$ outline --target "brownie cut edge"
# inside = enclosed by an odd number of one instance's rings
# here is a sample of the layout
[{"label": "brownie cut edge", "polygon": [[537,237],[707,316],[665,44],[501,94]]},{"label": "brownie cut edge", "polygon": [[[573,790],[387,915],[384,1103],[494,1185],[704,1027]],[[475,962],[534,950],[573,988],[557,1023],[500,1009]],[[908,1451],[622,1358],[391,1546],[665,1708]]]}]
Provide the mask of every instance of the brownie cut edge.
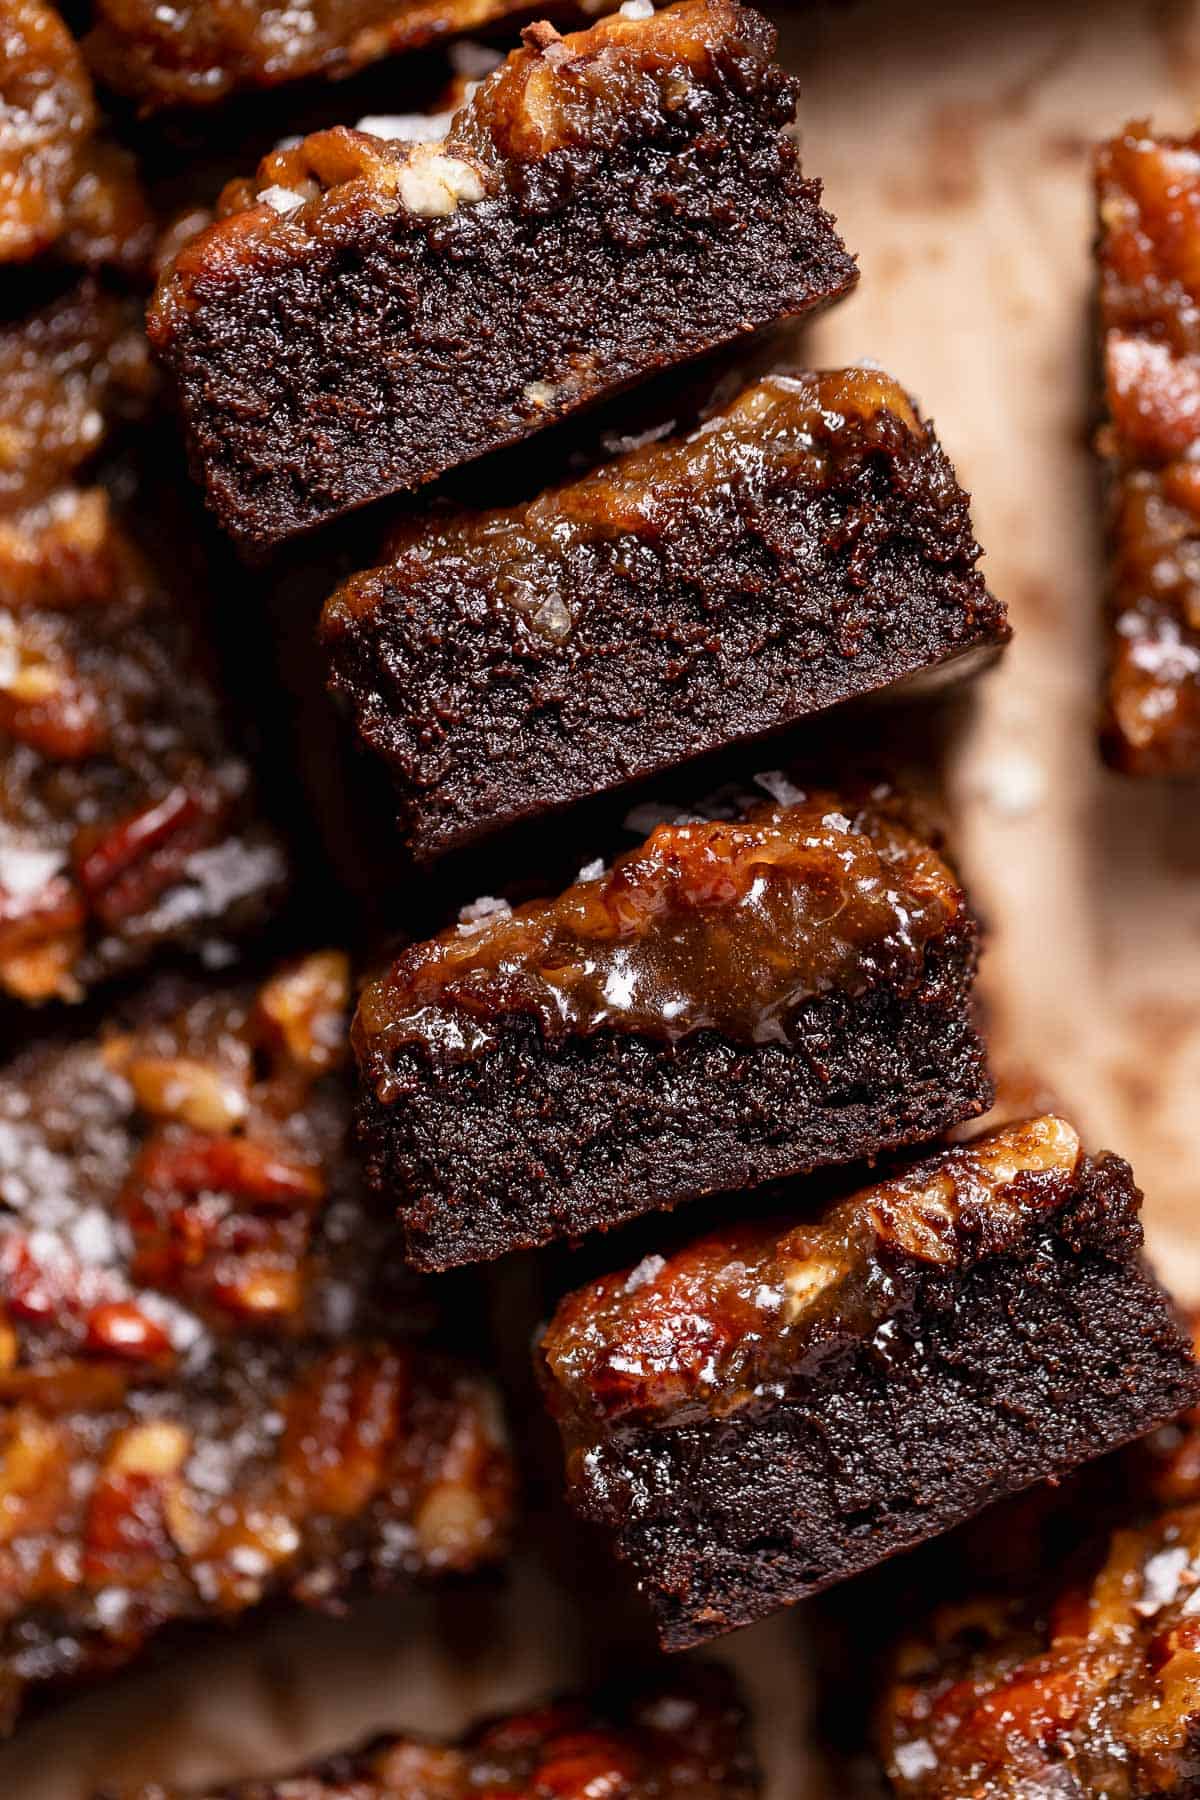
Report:
[{"label": "brownie cut edge", "polygon": [[[831,1277],[825,1218],[782,1241],[810,1253],[784,1280],[783,1292],[813,1314],[791,1352],[759,1365],[747,1347],[747,1316],[723,1304],[719,1272],[684,1333],[686,1351],[704,1339],[710,1386],[646,1332],[679,1299],[682,1258],[655,1259],[566,1298],[541,1344],[540,1366],[566,1441],[570,1498],[581,1514],[606,1532],[652,1608],[663,1647],[676,1651],[745,1625],[946,1531],[993,1501],[1069,1470],[1175,1416],[1200,1393],[1200,1375],[1170,1302],[1141,1260],[1140,1196],[1128,1165],[1115,1156],[1086,1157],[1066,1122],[1043,1118],[950,1150],[861,1196],[874,1236],[851,1247],[850,1303]],[[870,1304],[866,1264],[889,1277],[894,1293],[884,1306]],[[1010,1163],[1007,1182],[979,1170],[997,1152]],[[1039,1168],[1030,1172],[1021,1139],[1032,1134]],[[720,1256],[720,1236],[691,1254]],[[754,1305],[771,1311],[765,1289]]]},{"label": "brownie cut edge", "polygon": [[163,276],[149,314],[149,334],[177,387],[193,462],[222,525],[243,543],[263,547],[522,438],[594,399],[770,323],[832,301],[853,285],[857,271],[819,202],[819,185],[802,176],[788,126],[795,113],[795,85],[774,62],[775,29],[735,0],[684,0],[646,20],[615,15],[564,39],[548,23],[527,28],[525,45],[479,86],[438,144],[403,144],[338,127],[267,159],[253,205],[242,203],[186,245]]},{"label": "brownie cut edge", "polygon": [[322,626],[334,693],[348,704],[364,743],[383,760],[396,784],[402,828],[416,856],[426,860],[533,816],[645,779],[732,743],[761,737],[847,701],[980,669],[1009,638],[1006,615],[979,572],[968,502],[936,437],[897,382],[876,370],[780,371],[748,384],[731,400],[715,399],[694,430],[635,448],[522,506],[416,520],[396,531],[386,564],[350,578],[326,604]]},{"label": "brownie cut edge", "polygon": [[740,818],[664,825],[606,872],[590,870],[560,896],[510,910],[500,903],[404,953],[361,997],[353,1033],[362,1086],[359,1118],[369,1182],[396,1207],[410,1264],[434,1271],[612,1227],[650,1210],[920,1143],[987,1109],[993,1092],[971,1004],[980,932],[952,870],[909,827],[868,802],[795,791],[794,804],[752,808]]}]

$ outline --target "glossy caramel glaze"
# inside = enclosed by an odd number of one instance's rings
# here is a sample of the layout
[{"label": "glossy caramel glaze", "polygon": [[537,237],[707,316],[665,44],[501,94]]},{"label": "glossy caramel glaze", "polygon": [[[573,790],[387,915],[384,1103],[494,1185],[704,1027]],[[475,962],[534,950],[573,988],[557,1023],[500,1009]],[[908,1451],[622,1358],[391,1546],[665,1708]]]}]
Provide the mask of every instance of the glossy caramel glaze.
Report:
[{"label": "glossy caramel glaze", "polygon": [[[880,1715],[881,1746],[896,1794],[906,1800],[1022,1800],[1029,1795],[1112,1800],[1191,1800],[1200,1763],[1200,1435],[1199,1408],[1084,1472],[1065,1500],[1044,1489],[1030,1492],[1031,1519],[1015,1518],[1008,1509],[984,1517],[971,1549],[971,1575],[993,1580],[996,1592],[958,1599],[938,1610],[924,1633],[902,1643]],[[1093,1512],[1106,1522],[1104,1540],[1092,1546],[1074,1580],[1056,1587],[1057,1566],[1037,1551],[1057,1541],[1050,1526],[1085,1524]],[[1033,1569],[1041,1591],[1021,1595],[1013,1587]],[[1035,1552],[1013,1534],[1032,1523]],[[1200,1354],[1200,1314],[1190,1320],[1193,1345]]]},{"label": "glossy caramel glaze", "polygon": [[[629,1696],[552,1703],[477,1726],[461,1743],[444,1745],[406,1736],[386,1738],[280,1781],[254,1780],[207,1793],[202,1800],[748,1800],[760,1790],[748,1744],[745,1716],[729,1678],[717,1667],[697,1665],[646,1684]],[[159,1789],[139,1800],[170,1800]]]},{"label": "glossy caramel glaze", "polygon": [[474,31],[501,19],[530,13],[521,0],[314,0],[300,10],[285,0],[221,0],[180,0],[168,10],[154,0],[97,0],[95,25],[84,44],[89,60],[107,85],[139,101],[145,110],[174,106],[211,106],[233,93],[316,77],[342,78],[384,57],[415,50],[432,41]]},{"label": "glossy caramel glaze", "polygon": [[29,1682],[95,1673],[129,1659],[153,1631],[172,1620],[233,1615],[274,1593],[327,1602],[360,1577],[386,1583],[487,1562],[503,1548],[510,1503],[510,1473],[492,1389],[470,1370],[414,1347],[408,1337],[429,1324],[428,1296],[399,1270],[361,1194],[346,1147],[349,1102],[343,1078],[350,979],[345,956],[327,951],[280,970],[257,990],[208,991],[177,1012],[156,1007],[134,1027],[27,1052],[0,1076],[0,1703],[11,1716]]},{"label": "glossy caramel glaze", "polygon": [[143,962],[165,944],[197,950],[257,921],[285,883],[284,857],[272,834],[253,818],[249,769],[226,742],[222,710],[179,602],[130,539],[105,488],[80,485],[84,470],[118,424],[144,413],[154,389],[137,303],[114,299],[87,280],[39,312],[0,331],[0,747],[0,991],[23,1002],[78,998],[91,984]]},{"label": "glossy caramel glaze", "polygon": [[1186,140],[1156,137],[1140,122],[1100,149],[1095,167],[1100,219],[1100,308],[1108,421],[1098,439],[1110,476],[1112,553],[1111,652],[1105,744],[1115,765],[1135,775],[1200,773],[1200,480],[1194,459],[1200,430],[1200,136]]},{"label": "glossy caramel glaze", "polygon": [[777,1218],[734,1223],[669,1256],[654,1256],[570,1294],[561,1302],[540,1343],[539,1362],[549,1401],[573,1454],[620,1426],[677,1426],[778,1400],[822,1344],[872,1336],[905,1302],[906,1276],[923,1268],[962,1270],[981,1257],[1011,1250],[1072,1192],[1081,1155],[1078,1135],[1064,1120],[1045,1115],[947,1150],[798,1224]]},{"label": "glossy caramel glaze", "polygon": [[1114,1531],[1091,1577],[1051,1595],[1040,1606],[970,1599],[950,1605],[937,1615],[926,1638],[906,1644],[881,1720],[882,1747],[893,1793],[905,1800],[1099,1800],[1185,1800],[1196,1792],[1200,1722],[1200,1505],[1164,1510],[1144,1524]]},{"label": "glossy caramel glaze", "polygon": [[[116,425],[142,417],[150,405],[156,385],[145,340],[141,308],[136,300],[112,296],[89,277],[39,310],[0,326],[0,517],[44,501],[65,485],[102,449]],[[4,596],[11,591],[6,577]]]},{"label": "glossy caramel glaze", "polygon": [[880,372],[854,368],[815,374],[772,374],[747,388],[688,435],[633,448],[579,480],[547,491],[524,506],[403,525],[392,537],[390,568],[355,576],[329,599],[322,622],[326,642],[335,641],[390,593],[396,578],[418,580],[431,569],[467,562],[495,570],[494,591],[518,612],[531,630],[559,643],[568,638],[587,604],[588,573],[598,546],[623,544],[627,559],[636,560],[638,543],[652,543],[669,533],[677,510],[719,494],[738,494],[747,506],[789,483],[817,492],[828,485],[840,455],[863,455],[861,440],[845,429],[850,422],[868,425],[886,417],[902,435],[924,444],[927,434],[900,385]]},{"label": "glossy caramel glaze", "polygon": [[91,267],[111,265],[136,273],[147,267],[155,233],[130,155],[97,135],[99,123],[90,81],[79,50],[59,12],[39,0],[0,0],[0,264],[24,261],[51,250],[64,259]]},{"label": "glossy caramel glaze", "polygon": [[524,45],[481,82],[451,120],[444,140],[414,144],[337,126],[275,152],[261,164],[255,183],[235,182],[223,197],[218,221],[186,243],[159,282],[147,322],[151,339],[161,351],[167,348],[182,313],[256,269],[265,274],[303,251],[307,239],[339,236],[357,213],[385,214],[418,231],[427,218],[448,218],[508,189],[518,201],[533,167],[555,151],[608,151],[648,130],[648,114],[684,115],[694,85],[704,83],[744,17],[734,0],[683,0],[648,19],[615,16],[563,38],[547,23],[526,28]]},{"label": "glossy caramel glaze", "polygon": [[533,1015],[547,1039],[609,1031],[640,1034],[669,1043],[705,1029],[746,1044],[788,1043],[791,1014],[805,1000],[830,988],[856,994],[885,979],[902,987],[919,979],[924,945],[945,931],[964,905],[961,891],[946,864],[902,822],[881,810],[816,792],[789,805],[759,805],[737,819],[659,825],[642,846],[552,898],[483,913],[403,952],[387,973],[364,990],[355,1023],[356,1049],[375,1064],[401,1046],[417,1046],[438,1060],[466,1060],[486,1052],[505,1016]]}]

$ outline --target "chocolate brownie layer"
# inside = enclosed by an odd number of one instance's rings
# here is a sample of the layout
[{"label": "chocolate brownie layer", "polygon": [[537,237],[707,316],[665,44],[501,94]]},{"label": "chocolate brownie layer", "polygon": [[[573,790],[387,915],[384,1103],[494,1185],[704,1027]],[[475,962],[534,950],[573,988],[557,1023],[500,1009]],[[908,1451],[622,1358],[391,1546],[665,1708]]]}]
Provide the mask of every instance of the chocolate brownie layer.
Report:
[{"label": "chocolate brownie layer", "polygon": [[397,1203],[409,1258],[419,1267],[442,1268],[614,1225],[650,1209],[923,1140],[987,1107],[991,1091],[970,1005],[979,934],[951,871],[908,827],[874,809],[820,794],[753,811],[742,819],[659,827],[643,847],[552,900],[483,914],[406,953],[363,994],[353,1033],[366,1092],[361,1116],[371,1181]]},{"label": "chocolate brownie layer", "polygon": [[949,1151],[807,1223],[765,1229],[753,1244],[743,1226],[666,1260],[657,1257],[566,1299],[540,1347],[550,1402],[564,1426],[572,1500],[585,1517],[608,1530],[651,1604],[664,1646],[675,1650],[743,1625],[946,1530],[993,1500],[1069,1468],[1160,1423],[1197,1397],[1200,1379],[1168,1301],[1139,1262],[1139,1196],[1126,1163],[1108,1156],[1090,1162],[1066,1123],[1046,1118]]},{"label": "chocolate brownie layer", "polygon": [[964,1596],[963,1566],[936,1572],[943,1600],[929,1618],[895,1645],[878,1715],[879,1750],[892,1793],[904,1800],[957,1800],[966,1791],[982,1800],[1015,1800],[1030,1794],[1062,1796],[1062,1800],[1195,1800],[1200,1788],[1200,1639],[1196,1599],[1200,1578],[1200,1425],[1194,1412],[1091,1472],[1096,1480],[1046,1500],[1054,1532],[1071,1550],[1052,1559],[1030,1553],[1053,1540],[1043,1525],[1025,1549],[1023,1582],[998,1582],[987,1550],[989,1539],[1029,1524],[1000,1513],[985,1522]]},{"label": "chocolate brownie layer", "polygon": [[1099,315],[1107,421],[1097,436],[1108,480],[1111,566],[1109,672],[1102,740],[1107,760],[1129,775],[1200,775],[1200,466],[1196,460],[1200,429],[1200,135],[1186,140],[1154,136],[1145,124],[1133,124],[1097,152]]},{"label": "chocolate brownie layer", "polygon": [[134,1020],[116,1019],[97,1038],[37,1044],[0,1072],[0,1726],[13,1718],[30,1686],[96,1676],[128,1662],[166,1625],[231,1619],[270,1599],[335,1604],[363,1582],[385,1588],[480,1567],[506,1547],[512,1475],[493,1386],[475,1369],[426,1346],[435,1299],[389,1255],[387,1222],[372,1215],[345,1146],[350,1103],[344,1076],[349,979],[347,958],[323,952],[279,971],[258,988],[209,989],[179,1008],[170,988],[143,996]]},{"label": "chocolate brownie layer", "polygon": [[222,220],[185,246],[161,281],[150,316],[151,337],[176,380],[194,461],[221,522],[244,542],[265,545],[523,437],[623,384],[777,319],[834,299],[853,283],[854,270],[785,131],[795,107],[794,85],[773,63],[774,29],[735,0],[687,0],[648,19],[615,17],[564,40],[547,24],[527,29],[527,44],[478,87],[440,143],[411,145],[337,128],[267,159],[256,204]]},{"label": "chocolate brownie layer", "polygon": [[[340,1754],[281,1781],[253,1780],[208,1793],[205,1800],[507,1800],[604,1800],[750,1800],[759,1790],[745,1714],[731,1679],[720,1669],[696,1664],[672,1679],[665,1676],[591,1700],[563,1700],[482,1724],[453,1746],[407,1736],[381,1739],[359,1751]],[[143,1794],[139,1800],[184,1800],[156,1788]]]},{"label": "chocolate brownie layer", "polygon": [[1008,624],[977,570],[967,502],[936,439],[893,380],[853,368],[830,374],[773,375],[754,384],[686,436],[629,451],[592,474],[520,507],[405,526],[386,565],[345,583],[325,609],[323,634],[331,655],[334,691],[350,702],[365,742],[385,759],[397,782],[404,824],[417,855],[432,856],[520,819],[655,773],[732,741],[749,738],[1005,641]]}]

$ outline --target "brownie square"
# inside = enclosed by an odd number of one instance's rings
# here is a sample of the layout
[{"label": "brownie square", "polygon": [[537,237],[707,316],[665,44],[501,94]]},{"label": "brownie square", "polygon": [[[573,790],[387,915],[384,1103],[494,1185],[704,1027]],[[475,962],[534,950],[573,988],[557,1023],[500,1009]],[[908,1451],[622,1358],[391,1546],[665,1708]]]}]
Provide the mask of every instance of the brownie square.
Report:
[{"label": "brownie square", "polygon": [[370,1180],[397,1207],[410,1262],[434,1270],[612,1226],[649,1210],[921,1141],[987,1108],[992,1093],[970,1005],[979,933],[954,874],[899,813],[894,797],[805,793],[772,783],[783,798],[734,817],[662,825],[609,869],[589,869],[561,896],[516,907],[485,900],[437,938],[409,947],[361,996],[353,1034],[365,1092],[361,1116]]},{"label": "brownie square", "polygon": [[848,290],[856,274],[786,131],[795,110],[795,86],[773,62],[775,30],[736,0],[685,0],[649,18],[617,15],[565,39],[546,23],[526,29],[526,43],[476,89],[439,143],[411,144],[335,127],[267,160],[253,201],[187,243],[163,277],[149,316],[150,335],[176,384],[195,466],[221,523],[243,543],[264,546],[522,438],[623,385],[788,315],[802,314]]},{"label": "brownie square", "polygon": [[[453,1745],[407,1735],[383,1737],[357,1751],[341,1753],[281,1780],[261,1779],[232,1784],[208,1795],[207,1800],[482,1800],[520,1799],[599,1800],[610,1795],[625,1800],[751,1800],[760,1790],[746,1713],[732,1679],[720,1668],[698,1664],[672,1675],[660,1673],[585,1699],[568,1698],[481,1723]],[[156,1788],[145,1793],[140,1800],[184,1800]]]},{"label": "brownie square", "polygon": [[[299,10],[284,0],[227,0],[218,8],[209,0],[178,0],[168,14],[158,0],[97,0],[84,48],[88,61],[108,87],[137,101],[142,114],[179,107],[210,108],[231,97],[316,79],[340,80],[385,59],[531,15],[530,0],[320,0]],[[489,53],[478,44],[462,45],[464,63],[485,63]],[[573,11],[559,2],[552,11]]]},{"label": "brownie square", "polygon": [[233,1620],[270,1601],[338,1605],[360,1587],[395,1588],[488,1565],[506,1548],[513,1478],[494,1385],[476,1368],[428,1342],[437,1325],[437,1299],[389,1253],[389,1225],[373,1215],[347,1152],[349,960],[323,951],[281,968],[258,986],[153,989],[94,1036],[50,1038],[27,1049],[0,1073],[0,1724],[9,1724],[30,1693],[126,1665],[168,1626]]},{"label": "brownie square", "polygon": [[403,827],[418,858],[432,857],[519,820],[655,774],[724,745],[760,736],[855,697],[877,694],[933,672],[977,667],[1009,637],[1005,614],[978,573],[967,499],[935,437],[896,382],[876,371],[770,374],[718,405],[689,433],[628,450],[603,467],[518,507],[411,522],[398,531],[386,565],[350,579],[330,600],[322,620],[335,693],[349,704],[364,742],[382,757],[396,781]]},{"label": "brownie square", "polygon": [[1145,776],[1200,775],[1200,465],[1196,459],[1200,428],[1200,135],[1187,139],[1156,136],[1140,122],[1098,149],[1095,170],[1098,210],[1099,323],[1107,420],[1096,440],[1108,482],[1111,577],[1109,604],[1109,669],[1102,734],[1106,759],[1126,774]]},{"label": "brownie square", "polygon": [[1071,1125],[1047,1115],[952,1148],[814,1214],[793,1189],[771,1197],[787,1216],[735,1224],[667,1257],[655,1255],[566,1297],[537,1350],[549,1403],[564,1433],[570,1498],[581,1514],[607,1532],[651,1606],[663,1646],[674,1651],[737,1628],[950,1529],[991,1502],[1143,1433],[1196,1400],[1200,1378],[1169,1302],[1141,1262],[1140,1196],[1127,1164],[1111,1155],[1088,1159]]},{"label": "brownie square", "polygon": [[[875,1721],[879,1769],[897,1800],[957,1800],[965,1792],[996,1800],[1012,1794],[1119,1795],[1124,1800],[1193,1800],[1200,1788],[1200,1678],[1197,1673],[1196,1591],[1200,1575],[1200,1418],[1194,1410],[1044,1500],[1044,1520],[1013,1518],[1005,1507],[981,1522],[969,1562],[928,1570],[917,1625],[908,1624],[890,1646],[889,1667]],[[999,1540],[1001,1581],[989,1550]],[[1024,1569],[1011,1569],[1023,1550]]]},{"label": "brownie square", "polygon": [[34,312],[0,327],[0,782],[0,996],[6,1001],[78,1000],[96,985],[174,951],[213,960],[228,955],[231,941],[262,924],[286,888],[284,847],[260,815],[249,765],[236,749],[186,579],[145,554],[110,488],[87,484],[88,466],[125,423],[144,417],[155,386],[137,304],[86,279]]}]

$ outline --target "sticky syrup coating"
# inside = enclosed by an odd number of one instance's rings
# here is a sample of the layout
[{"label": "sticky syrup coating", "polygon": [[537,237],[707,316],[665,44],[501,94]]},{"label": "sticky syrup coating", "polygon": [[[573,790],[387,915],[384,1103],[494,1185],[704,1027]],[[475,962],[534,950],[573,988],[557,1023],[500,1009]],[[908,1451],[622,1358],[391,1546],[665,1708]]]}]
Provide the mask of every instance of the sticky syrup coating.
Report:
[{"label": "sticky syrup coating", "polygon": [[0,330],[0,746],[0,991],[21,1003],[77,999],[96,982],[144,962],[167,944],[193,949],[254,923],[284,886],[285,860],[272,834],[253,818],[249,769],[227,743],[222,710],[180,602],[134,543],[104,487],[86,485],[87,467],[121,426],[144,417],[155,391],[137,300],[108,294],[89,277],[42,309]]},{"label": "sticky syrup coating", "polygon": [[530,11],[513,0],[315,0],[300,10],[282,0],[227,0],[218,8],[208,0],[182,0],[167,11],[154,0],[97,0],[94,27],[84,44],[91,63],[106,85],[137,100],[146,112],[168,107],[209,107],[236,93],[314,77],[343,78],[385,57],[415,50],[429,43],[478,30],[496,21]]},{"label": "sticky syrup coating", "polygon": [[87,1039],[35,1047],[0,1075],[0,1703],[11,1718],[30,1682],[96,1674],[129,1659],[158,1627],[180,1619],[235,1615],[273,1594],[330,1602],[364,1579],[382,1585],[479,1566],[504,1549],[511,1504],[511,1474],[494,1392],[480,1375],[418,1346],[430,1322],[430,1296],[401,1272],[361,1192],[347,1150],[349,1099],[344,1080],[350,973],[345,955],[326,950],[279,969],[256,989],[210,989],[176,1010],[148,997],[146,1018]]},{"label": "sticky syrup coating", "polygon": [[1105,751],[1117,767],[1134,774],[1173,775],[1200,773],[1200,480],[1194,458],[1200,422],[1200,135],[1187,140],[1155,137],[1145,123],[1135,123],[1097,152],[1096,177],[1100,227],[1098,254],[1107,422],[1098,439],[1109,469],[1112,555],[1110,668],[1105,731]]},{"label": "sticky syrup coating", "polygon": [[[1031,1550],[1006,1533],[1006,1545],[995,1547],[995,1528],[984,1515],[971,1567],[1000,1575],[1007,1557],[1013,1564],[1004,1593],[964,1597],[938,1610],[926,1632],[903,1642],[880,1714],[880,1738],[894,1793],[902,1800],[951,1800],[968,1791],[976,1800],[1010,1800],[1041,1793],[1076,1800],[1099,1793],[1117,1800],[1183,1800],[1195,1789],[1195,1745],[1200,1734],[1200,1641],[1196,1595],[1200,1582],[1200,1409],[1196,1409],[1086,1472],[1074,1495],[1075,1506],[1119,1515],[1116,1529],[1090,1548],[1073,1578],[1032,1598],[1014,1595],[1013,1585],[1030,1566]],[[1061,1518],[1065,1504],[1046,1489],[1028,1495],[1036,1544],[1052,1542],[1040,1514]],[[1200,1313],[1189,1319],[1194,1348],[1200,1355]],[[1035,1550],[1031,1566],[1058,1575]]]},{"label": "sticky syrup coating", "polygon": [[830,988],[859,993],[878,980],[918,980],[924,945],[947,929],[964,902],[948,866],[908,826],[888,814],[819,792],[788,805],[764,803],[739,819],[665,824],[605,872],[579,881],[560,895],[465,922],[403,952],[389,972],[363,992],[355,1025],[356,1041],[376,1055],[413,1043],[442,1059],[467,1059],[487,1050],[503,1017],[531,1013],[548,1039],[610,1030],[643,1034],[669,1043],[706,1029],[749,1044],[788,1043],[791,1014],[802,1001]]},{"label": "sticky syrup coating", "polygon": [[919,443],[928,435],[898,383],[880,372],[853,368],[812,374],[772,374],[750,385],[688,435],[634,448],[578,480],[550,489],[522,506],[401,525],[389,542],[390,566],[354,576],[332,596],[323,613],[322,631],[327,642],[336,641],[392,591],[393,569],[414,579],[440,564],[483,559],[495,573],[495,591],[519,613],[531,629],[558,643],[569,637],[576,621],[569,599],[586,594],[590,556],[597,544],[625,539],[652,542],[669,534],[674,511],[733,486],[740,492],[768,494],[783,482],[803,482],[815,490],[828,483],[847,421],[869,423],[886,414]]},{"label": "sticky syrup coating", "polygon": [[136,274],[147,269],[155,232],[131,156],[99,134],[99,121],[91,82],[78,46],[57,10],[39,0],[0,0],[0,38],[4,53],[0,63],[0,264],[27,261],[51,251],[65,260],[92,267],[111,266]]},{"label": "sticky syrup coating", "polygon": [[518,197],[530,169],[557,151],[610,149],[646,128],[646,113],[675,115],[687,106],[694,86],[709,80],[726,37],[737,32],[743,16],[731,0],[683,0],[648,19],[613,16],[563,38],[546,22],[527,27],[524,44],[473,89],[439,141],[414,144],[340,126],[315,133],[264,158],[253,181],[238,180],[225,189],[214,224],[186,242],[159,280],[148,317],[149,338],[164,353],[190,310],[256,270],[268,273],[290,257],[304,254],[308,239],[341,234],[359,212],[393,215],[419,229],[421,220],[452,215],[510,187]]},{"label": "sticky syrup coating", "polygon": [[892,1793],[906,1800],[1014,1800],[1031,1795],[1062,1796],[1062,1800],[1166,1800],[1195,1793],[1195,1746],[1200,1730],[1200,1627],[1194,1600],[1200,1577],[1200,1505],[1164,1510],[1145,1523],[1114,1531],[1090,1577],[1064,1588],[1038,1608],[970,1598],[939,1613],[928,1636],[907,1646],[883,1711],[881,1737]]},{"label": "sticky syrup coating", "polygon": [[986,1245],[1012,1242],[1069,1193],[1081,1155],[1079,1136],[1066,1121],[1046,1114],[954,1148],[797,1222],[779,1216],[736,1221],[665,1257],[655,1255],[578,1290],[563,1299],[541,1341],[538,1360],[550,1405],[575,1449],[623,1425],[678,1425],[776,1399],[820,1337],[871,1335],[902,1301],[905,1270],[962,1268]]}]

